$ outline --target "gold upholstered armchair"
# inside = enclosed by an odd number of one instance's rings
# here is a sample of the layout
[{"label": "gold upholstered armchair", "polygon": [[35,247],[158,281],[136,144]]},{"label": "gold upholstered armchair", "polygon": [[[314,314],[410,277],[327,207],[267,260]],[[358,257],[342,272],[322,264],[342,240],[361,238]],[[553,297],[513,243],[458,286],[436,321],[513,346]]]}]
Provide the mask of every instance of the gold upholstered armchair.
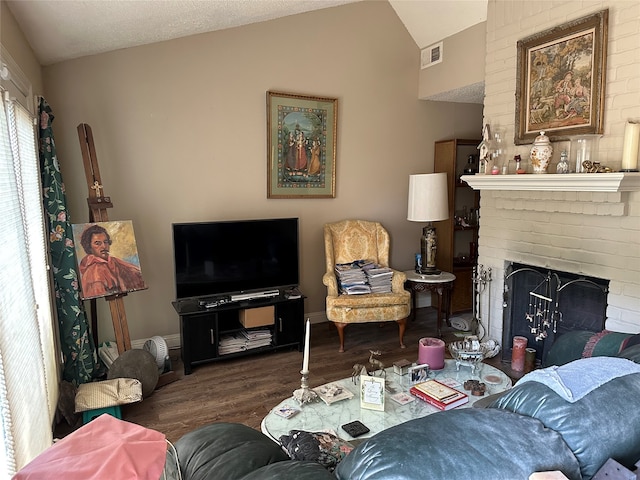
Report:
[{"label": "gold upholstered armchair", "polygon": [[389,268],[389,253],[390,241],[388,233],[379,222],[356,220],[345,220],[340,222],[325,224],[324,235],[326,266],[326,272],[323,276],[323,283],[327,286],[326,309],[327,318],[335,324],[339,333],[340,347],[339,352],[344,352],[344,328],[351,323],[395,321],[399,326],[399,337],[401,348],[405,347],[403,340],[411,303],[410,293],[403,288],[407,276],[402,272],[393,270],[391,293],[341,294],[339,288],[334,268],[336,264],[350,263],[357,260],[369,260]]}]

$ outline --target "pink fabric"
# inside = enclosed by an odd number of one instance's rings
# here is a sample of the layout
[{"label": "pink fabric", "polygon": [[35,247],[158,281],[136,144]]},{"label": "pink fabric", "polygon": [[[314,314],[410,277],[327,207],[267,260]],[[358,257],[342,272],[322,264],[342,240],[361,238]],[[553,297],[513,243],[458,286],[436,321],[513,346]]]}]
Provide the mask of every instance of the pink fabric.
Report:
[{"label": "pink fabric", "polygon": [[66,480],[103,480],[107,479],[158,480],[164,468],[167,447],[164,434],[135,424],[117,419],[107,414],[103,414],[51,446],[22,469],[14,476],[14,480],[59,478]]}]

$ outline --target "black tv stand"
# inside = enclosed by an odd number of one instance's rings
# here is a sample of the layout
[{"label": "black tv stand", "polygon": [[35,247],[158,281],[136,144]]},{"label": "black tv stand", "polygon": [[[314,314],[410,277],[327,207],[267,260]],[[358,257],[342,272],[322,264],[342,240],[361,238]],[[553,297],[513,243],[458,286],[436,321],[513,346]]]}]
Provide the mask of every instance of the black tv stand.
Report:
[{"label": "black tv stand", "polygon": [[[301,352],[304,329],[304,295],[291,299],[288,294],[281,290],[277,296],[232,301],[228,296],[214,296],[177,300],[172,303],[180,319],[181,350],[185,376],[191,374],[195,365],[285,348],[296,348]],[[270,345],[253,348],[234,353],[221,354],[219,347],[221,337],[240,333],[245,327],[240,323],[241,311],[273,306],[273,323],[256,328],[270,329],[272,336]]]}]

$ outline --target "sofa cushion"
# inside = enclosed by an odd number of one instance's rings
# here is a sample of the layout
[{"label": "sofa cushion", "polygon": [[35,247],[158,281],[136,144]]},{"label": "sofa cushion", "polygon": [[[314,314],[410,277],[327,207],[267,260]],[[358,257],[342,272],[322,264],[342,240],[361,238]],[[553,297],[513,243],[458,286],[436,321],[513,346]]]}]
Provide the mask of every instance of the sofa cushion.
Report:
[{"label": "sofa cushion", "polygon": [[[591,478],[610,456],[629,468],[640,458],[640,419],[633,414],[635,399],[640,398],[640,373],[634,373],[612,379],[572,403],[568,401],[545,384],[533,381],[521,382],[494,402],[490,407],[503,409],[538,419],[548,428],[557,431],[574,453],[580,464],[582,475],[585,480]],[[591,372],[586,368],[581,377],[587,380]],[[576,362],[594,361],[598,359],[582,359]]]},{"label": "sofa cushion", "polygon": [[363,442],[340,463],[335,471],[337,478],[344,480],[413,480],[421,478],[432,480],[444,480],[474,478],[500,480],[527,479],[532,472],[560,470],[570,479],[580,479],[580,470],[578,462],[559,434],[546,428],[538,420],[503,410],[490,409],[462,409],[436,413],[398,425],[383,431]]},{"label": "sofa cushion", "polygon": [[288,456],[283,452],[280,446],[261,433],[243,424],[215,423],[197,429],[186,434],[175,443],[183,478],[191,480],[229,480],[240,479],[263,466],[273,463],[289,460]]},{"label": "sofa cushion", "polygon": [[617,357],[628,359],[636,363],[640,363],[640,344],[637,344],[624,349]]},{"label": "sofa cushion", "polygon": [[627,347],[640,343],[640,335],[636,335],[605,330],[596,333],[589,331],[577,331],[566,332],[557,338],[543,361],[543,367],[554,365],[562,365],[581,358],[585,358],[601,356],[616,356]]}]

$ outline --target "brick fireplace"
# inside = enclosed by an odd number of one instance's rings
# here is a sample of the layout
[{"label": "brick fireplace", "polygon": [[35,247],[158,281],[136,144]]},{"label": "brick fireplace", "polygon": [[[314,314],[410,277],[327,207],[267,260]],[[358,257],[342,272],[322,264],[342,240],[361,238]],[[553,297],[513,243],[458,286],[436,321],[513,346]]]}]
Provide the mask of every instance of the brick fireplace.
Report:
[{"label": "brick fireplace", "polygon": [[[481,296],[482,320],[488,324],[491,337],[502,341],[502,302],[504,270],[513,262],[609,280],[605,325],[609,330],[632,333],[640,333],[640,187],[637,174],[621,179],[619,174],[580,174],[558,175],[552,173],[545,175],[510,175],[497,179],[503,185],[481,186],[480,227],[478,247],[478,263],[492,269],[492,280]],[[517,41],[604,8],[609,8],[608,54],[606,71],[603,134],[599,142],[598,161],[614,169],[621,167],[624,126],[627,120],[640,121],[639,83],[640,75],[636,62],[640,48],[632,31],[638,17],[638,2],[618,2],[610,0],[586,4],[582,2],[547,2],[539,0],[524,2],[508,2],[489,0],[486,25],[485,88],[483,123],[489,124],[493,132],[501,131],[505,140],[505,159],[512,159],[517,153],[528,163],[531,144],[515,144],[515,126],[516,87],[518,80]],[[571,141],[553,141],[554,152],[549,172],[554,172],[562,150],[571,151]],[[624,185],[627,181],[635,182],[635,186]]]},{"label": "brick fireplace", "polygon": [[[604,302],[604,328],[614,331],[633,333],[640,333],[640,191],[640,173],[628,174],[601,174],[587,178],[591,174],[551,175],[533,175],[496,177],[475,175],[469,182],[474,188],[481,190],[481,197],[478,263],[492,271],[492,280],[480,297],[480,315],[488,331],[488,336],[501,342],[505,353],[510,352],[512,335],[519,334],[511,330],[510,308],[504,308],[505,278],[515,266],[531,266],[543,272],[551,271],[564,273],[569,278],[585,277],[603,282],[607,292]],[[611,182],[613,178],[602,175],[616,175],[622,180],[616,185],[601,186],[600,181]],[[567,177],[562,181],[570,183],[547,186],[559,177]]]}]

